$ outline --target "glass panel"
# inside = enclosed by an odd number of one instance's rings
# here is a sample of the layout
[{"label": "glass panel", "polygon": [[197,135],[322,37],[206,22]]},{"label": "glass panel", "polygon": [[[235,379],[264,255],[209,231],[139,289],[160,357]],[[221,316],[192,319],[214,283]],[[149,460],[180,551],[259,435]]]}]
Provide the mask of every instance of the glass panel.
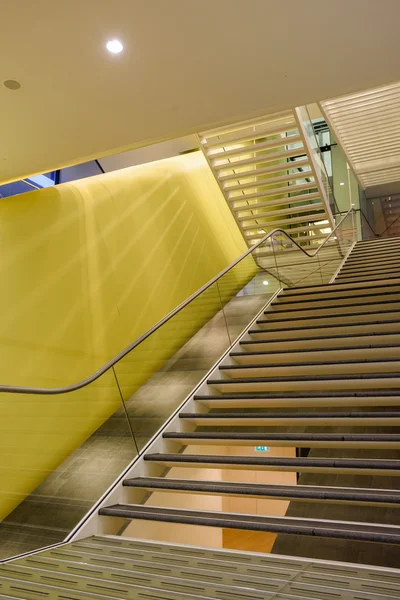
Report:
[{"label": "glass panel", "polygon": [[315,134],[311,118],[307,106],[302,106],[297,109],[300,120],[303,126],[303,131],[306,137],[311,154],[317,177],[325,191],[326,198],[328,199],[332,213],[334,214],[339,212],[333,192],[330,183],[324,160],[320,148],[317,138]]},{"label": "glass panel", "polygon": [[0,554],[1,559],[62,541],[137,454],[135,444],[123,409],[119,392],[113,372],[110,370],[93,383],[77,391],[59,395],[42,395],[0,394],[0,450],[1,456],[0,483]]},{"label": "glass panel", "polygon": [[[304,253],[294,242],[283,233],[277,232],[260,248],[256,252],[259,256],[259,262],[280,281],[283,287],[289,287],[324,284],[329,282],[333,276],[346,255],[355,239],[354,224],[354,212],[343,219],[340,215],[336,215],[337,223],[341,222],[335,233],[325,245],[316,253],[323,240],[313,234],[307,242],[299,242],[304,248],[308,254]],[[320,226],[325,239],[329,233],[327,224]],[[314,244],[313,237],[317,238]]]},{"label": "glass panel", "polygon": [[271,276],[265,285],[266,275],[249,255],[162,326],[116,365],[115,370],[137,445],[141,450],[174,411],[192,391],[255,315],[265,304],[272,293],[278,288],[279,283]]}]

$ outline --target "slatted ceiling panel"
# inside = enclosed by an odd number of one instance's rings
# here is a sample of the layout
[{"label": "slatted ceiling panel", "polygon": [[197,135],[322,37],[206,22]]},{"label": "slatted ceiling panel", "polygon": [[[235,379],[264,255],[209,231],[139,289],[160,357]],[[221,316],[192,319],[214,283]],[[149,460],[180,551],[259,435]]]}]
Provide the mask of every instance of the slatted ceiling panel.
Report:
[{"label": "slatted ceiling panel", "polygon": [[321,102],[321,106],[329,125],[343,149],[354,171],[364,188],[385,184],[398,182],[400,178],[400,82],[388,86],[384,86],[363,92]]}]

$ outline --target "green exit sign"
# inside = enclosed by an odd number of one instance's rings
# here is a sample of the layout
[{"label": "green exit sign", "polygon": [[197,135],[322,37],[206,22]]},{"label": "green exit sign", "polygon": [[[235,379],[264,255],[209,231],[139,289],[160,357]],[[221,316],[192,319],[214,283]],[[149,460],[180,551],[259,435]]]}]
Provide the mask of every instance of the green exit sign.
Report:
[{"label": "green exit sign", "polygon": [[255,449],[256,451],[261,452],[269,452],[269,447],[265,446],[256,446]]}]

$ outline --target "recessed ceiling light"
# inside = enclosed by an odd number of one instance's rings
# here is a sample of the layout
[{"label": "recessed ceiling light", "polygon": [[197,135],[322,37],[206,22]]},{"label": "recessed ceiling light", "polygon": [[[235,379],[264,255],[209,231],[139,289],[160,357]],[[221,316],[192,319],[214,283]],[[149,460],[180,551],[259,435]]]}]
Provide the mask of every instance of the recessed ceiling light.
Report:
[{"label": "recessed ceiling light", "polygon": [[340,182],[340,186],[344,186],[345,185],[344,182]]},{"label": "recessed ceiling light", "polygon": [[263,283],[263,285],[267,285],[270,283],[266,280],[264,280]]},{"label": "recessed ceiling light", "polygon": [[123,49],[124,48],[122,43],[117,39],[112,39],[114,40],[109,40],[106,45],[107,50],[111,53],[115,54],[119,54]]},{"label": "recessed ceiling light", "polygon": [[11,90],[18,90],[21,88],[21,84],[18,81],[10,79],[11,80],[5,80],[3,83],[3,85],[7,88]]}]

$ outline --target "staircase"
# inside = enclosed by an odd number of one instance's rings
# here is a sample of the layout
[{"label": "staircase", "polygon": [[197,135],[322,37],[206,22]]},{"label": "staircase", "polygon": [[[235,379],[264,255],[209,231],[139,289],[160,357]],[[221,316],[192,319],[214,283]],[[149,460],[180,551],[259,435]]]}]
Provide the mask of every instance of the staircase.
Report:
[{"label": "staircase", "polygon": [[[303,598],[377,600],[400,598],[400,282],[400,238],[356,243],[333,283],[285,289],[275,296],[175,415],[76,532],[71,543],[0,566],[0,598],[144,598],[151,599],[220,598]],[[179,543],[181,529],[202,528],[205,543],[211,530],[264,533],[276,535],[271,554],[199,548]],[[223,501],[279,502],[280,512],[227,510]],[[203,498],[219,499],[221,509],[204,510]],[[169,540],[156,541],[168,532]],[[274,476],[274,482],[261,479]]]},{"label": "staircase", "polygon": [[329,194],[320,173],[316,152],[309,140],[313,133],[309,132],[302,119],[300,109],[295,109],[224,127],[202,132],[199,136],[200,145],[242,233],[249,246],[255,243],[269,231],[277,227],[284,228],[304,249],[313,249],[324,240],[334,224],[329,204]]}]

